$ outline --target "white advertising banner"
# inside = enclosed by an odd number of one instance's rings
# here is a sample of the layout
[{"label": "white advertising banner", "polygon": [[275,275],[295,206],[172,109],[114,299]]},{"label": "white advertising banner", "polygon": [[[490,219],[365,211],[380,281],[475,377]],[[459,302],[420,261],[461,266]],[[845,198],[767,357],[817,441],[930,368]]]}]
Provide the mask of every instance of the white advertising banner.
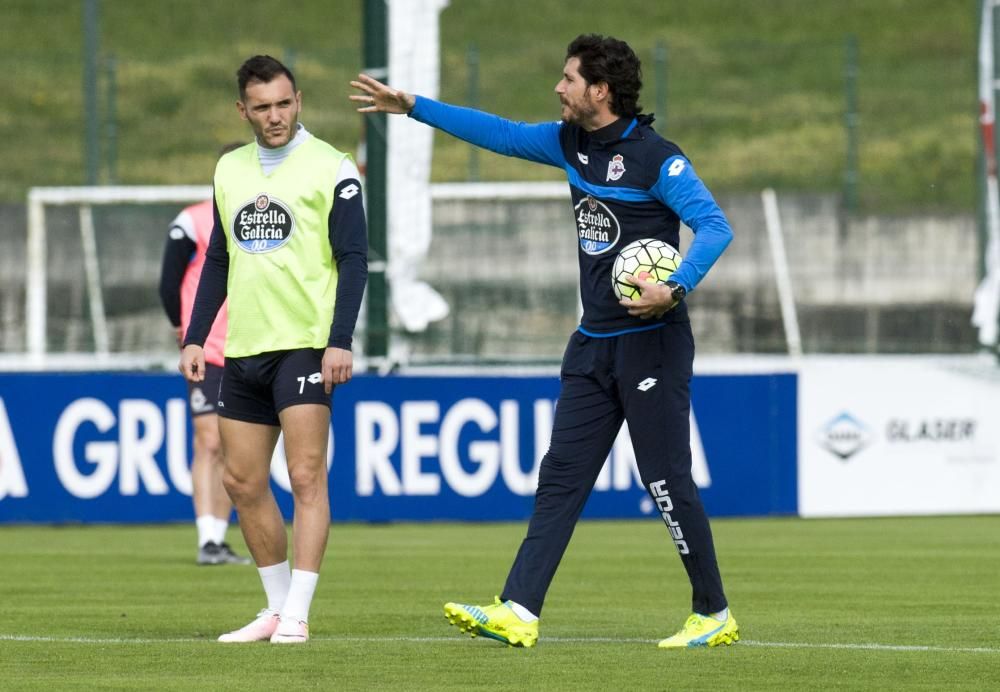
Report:
[{"label": "white advertising banner", "polygon": [[1000,512],[1000,368],[992,358],[856,357],[847,358],[827,357],[804,359],[800,369],[798,496],[799,514],[805,517],[988,513]]}]

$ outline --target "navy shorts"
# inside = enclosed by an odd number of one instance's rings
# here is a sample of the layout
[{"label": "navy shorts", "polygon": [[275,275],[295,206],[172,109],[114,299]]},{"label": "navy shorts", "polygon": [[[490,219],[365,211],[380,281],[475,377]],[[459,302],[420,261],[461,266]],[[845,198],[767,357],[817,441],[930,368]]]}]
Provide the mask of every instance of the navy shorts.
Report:
[{"label": "navy shorts", "polygon": [[203,415],[216,413],[219,399],[220,388],[224,367],[206,362],[205,379],[201,382],[195,383],[188,381],[188,400],[190,415],[196,417]]},{"label": "navy shorts", "polygon": [[297,349],[293,350],[269,352],[241,358],[226,358],[219,399],[218,414],[223,417],[247,422],[276,426],[280,425],[278,413],[288,407],[299,404],[320,404],[331,407],[331,396],[325,393],[320,370],[324,349]]}]

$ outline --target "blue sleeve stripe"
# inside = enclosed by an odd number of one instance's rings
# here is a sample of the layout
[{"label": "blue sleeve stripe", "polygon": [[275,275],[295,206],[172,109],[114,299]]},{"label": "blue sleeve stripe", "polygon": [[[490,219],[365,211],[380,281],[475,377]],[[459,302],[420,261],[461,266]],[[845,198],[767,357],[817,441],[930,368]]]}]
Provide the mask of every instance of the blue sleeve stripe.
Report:
[{"label": "blue sleeve stripe", "polygon": [[417,95],[414,107],[408,115],[414,119],[442,130],[465,141],[500,154],[520,158],[561,168],[566,165],[559,139],[559,134],[562,126],[561,122],[530,124],[505,119],[498,116],[473,109],[456,106]]},{"label": "blue sleeve stripe", "polygon": [[646,190],[618,187],[597,185],[584,180],[576,169],[567,164],[564,168],[570,184],[588,194],[599,198],[630,202],[646,202],[655,201],[656,197]]},{"label": "blue sleeve stripe", "polygon": [[683,222],[691,228],[695,235],[685,257],[677,271],[670,277],[690,291],[701,281],[732,239],[732,230],[724,214],[689,162],[683,156],[673,156],[663,163],[657,183],[649,191],[658,199],[675,211]]}]

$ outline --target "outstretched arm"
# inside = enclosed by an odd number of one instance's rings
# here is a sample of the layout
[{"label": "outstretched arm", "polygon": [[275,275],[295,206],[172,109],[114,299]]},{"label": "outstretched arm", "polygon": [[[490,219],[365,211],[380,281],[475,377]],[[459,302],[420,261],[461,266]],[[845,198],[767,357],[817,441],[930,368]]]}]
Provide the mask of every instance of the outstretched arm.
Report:
[{"label": "outstretched arm", "polygon": [[350,99],[363,105],[356,110],[362,113],[385,112],[395,114],[407,114],[414,119],[442,130],[465,141],[500,154],[524,159],[563,168],[565,163],[559,139],[561,123],[555,122],[532,124],[513,121],[473,109],[459,107],[393,89],[369,76],[362,74],[350,84],[363,93],[350,95]]}]

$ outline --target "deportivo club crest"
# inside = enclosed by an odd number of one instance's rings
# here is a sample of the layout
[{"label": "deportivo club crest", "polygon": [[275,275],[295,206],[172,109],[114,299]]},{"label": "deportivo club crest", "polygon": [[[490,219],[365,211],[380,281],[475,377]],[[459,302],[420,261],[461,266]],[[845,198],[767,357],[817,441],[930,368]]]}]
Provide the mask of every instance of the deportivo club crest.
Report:
[{"label": "deportivo club crest", "polygon": [[234,216],[232,226],[233,239],[241,249],[254,254],[266,253],[278,249],[288,241],[294,230],[294,219],[287,206],[263,192],[241,207]]},{"label": "deportivo club crest", "polygon": [[617,181],[623,176],[626,171],[623,160],[623,156],[620,154],[615,154],[609,163],[606,181]]},{"label": "deportivo club crest", "polygon": [[620,225],[617,219],[608,207],[600,201],[590,196],[586,196],[579,201],[574,208],[580,246],[583,252],[590,255],[599,255],[611,248],[618,242],[620,235]]}]

